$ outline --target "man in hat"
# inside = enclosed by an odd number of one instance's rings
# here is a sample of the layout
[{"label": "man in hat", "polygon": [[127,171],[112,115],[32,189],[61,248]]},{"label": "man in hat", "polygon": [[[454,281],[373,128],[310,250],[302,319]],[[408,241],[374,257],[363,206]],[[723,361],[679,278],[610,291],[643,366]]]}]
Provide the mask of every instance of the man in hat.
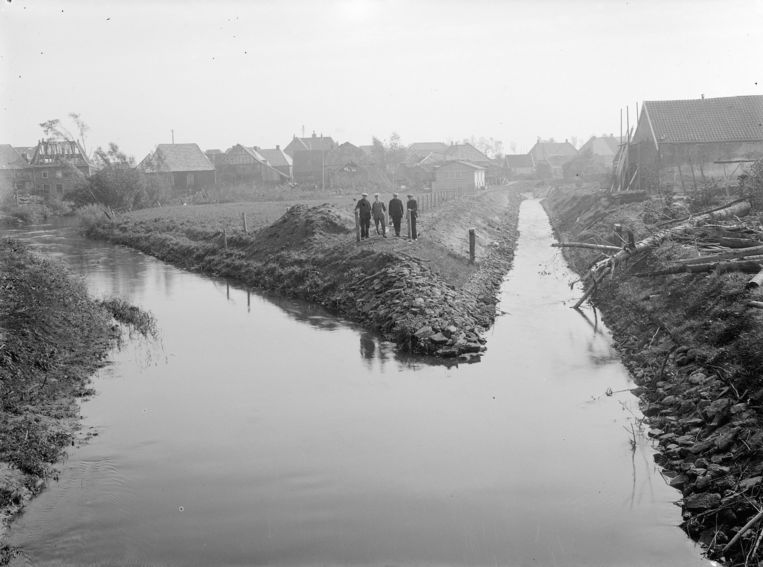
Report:
[{"label": "man in hat", "polygon": [[395,236],[400,237],[400,232],[401,220],[404,214],[404,209],[402,201],[398,197],[398,193],[393,193],[393,198],[389,201],[388,211],[393,223],[395,234]]},{"label": "man in hat", "polygon": [[407,210],[410,215],[410,231],[411,239],[413,240],[417,239],[416,218],[417,220],[417,202],[412,194],[407,194],[408,200],[406,206]]},{"label": "man in hat", "polygon": [[383,238],[386,238],[386,207],[384,203],[379,200],[379,193],[375,193],[375,199],[372,205],[372,214],[375,225],[377,235],[379,235],[379,225],[381,224]]},{"label": "man in hat", "polygon": [[368,194],[364,192],[360,200],[356,204],[355,208],[359,213],[359,219],[361,231],[361,239],[365,239],[369,237],[370,222],[371,216],[371,205],[367,198]]}]

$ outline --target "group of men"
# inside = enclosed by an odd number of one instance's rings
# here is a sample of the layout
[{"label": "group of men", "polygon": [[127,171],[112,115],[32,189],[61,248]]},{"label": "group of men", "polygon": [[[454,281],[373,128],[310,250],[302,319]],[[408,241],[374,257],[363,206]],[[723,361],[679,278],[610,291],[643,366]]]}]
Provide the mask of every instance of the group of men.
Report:
[{"label": "group of men", "polygon": [[369,202],[367,193],[362,193],[361,199],[356,204],[355,208],[358,212],[361,235],[361,239],[369,238],[371,217],[374,221],[377,235],[381,234],[386,239],[386,215],[388,211],[394,228],[395,236],[400,237],[401,221],[406,210],[410,213],[410,220],[411,238],[415,240],[417,236],[416,222],[418,207],[417,201],[412,194],[407,195],[408,200],[404,209],[402,200],[398,198],[398,193],[393,193],[393,198],[389,201],[388,208],[379,198],[379,193],[375,193],[373,203]]}]

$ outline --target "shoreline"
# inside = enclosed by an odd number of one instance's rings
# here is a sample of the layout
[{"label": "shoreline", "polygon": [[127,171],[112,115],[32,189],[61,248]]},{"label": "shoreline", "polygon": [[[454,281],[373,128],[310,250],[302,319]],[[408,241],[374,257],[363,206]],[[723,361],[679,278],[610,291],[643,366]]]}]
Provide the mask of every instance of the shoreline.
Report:
[{"label": "shoreline", "polygon": [[79,442],[79,399],[92,395],[90,384],[93,373],[108,362],[106,358],[120,332],[110,313],[88,295],[83,282],[71,275],[62,264],[36,256],[19,242],[7,238],[0,241],[0,365],[0,398],[2,402],[0,419],[0,565],[7,564],[17,552],[2,542],[8,526],[23,509],[26,502],[44,489],[48,479],[57,479],[56,467],[65,454],[66,448]]},{"label": "shoreline", "polygon": [[[738,274],[678,274],[647,278],[630,277],[627,267],[600,283],[592,302],[613,335],[616,348],[634,380],[648,434],[656,448],[655,462],[661,467],[669,485],[677,489],[676,499],[682,510],[682,529],[701,545],[707,557],[733,565],[743,565],[761,532],[759,526],[747,530],[726,550],[726,546],[758,512],[763,486],[763,429],[761,422],[763,391],[757,384],[762,361],[758,345],[763,331],[757,314],[746,308],[746,276]],[[638,240],[651,232],[642,221],[646,203],[615,204],[600,194],[578,194],[571,189],[553,193],[543,201],[560,241],[605,242],[616,222],[632,228]],[[633,260],[637,271],[660,269],[674,255],[683,253],[676,244],[667,243]],[[564,248],[563,252],[570,266],[579,274],[585,273],[598,254],[587,250]]]},{"label": "shoreline", "polygon": [[[220,231],[178,228],[178,223],[166,223],[156,229],[157,221],[145,222],[128,219],[92,228],[88,236],[135,248],[183,269],[221,278],[249,287],[319,304],[332,312],[394,341],[403,351],[462,361],[476,360],[485,349],[482,335],[495,321],[498,288],[510,268],[517,239],[518,208],[522,198],[515,187],[457,199],[420,216],[420,238],[414,241],[393,237],[375,237],[355,243],[354,223],[347,212],[333,205],[292,205],[281,218],[251,234],[225,224],[225,245],[220,245]],[[471,266],[461,240],[453,241],[452,233],[467,235],[470,225],[479,223],[477,261]]]}]

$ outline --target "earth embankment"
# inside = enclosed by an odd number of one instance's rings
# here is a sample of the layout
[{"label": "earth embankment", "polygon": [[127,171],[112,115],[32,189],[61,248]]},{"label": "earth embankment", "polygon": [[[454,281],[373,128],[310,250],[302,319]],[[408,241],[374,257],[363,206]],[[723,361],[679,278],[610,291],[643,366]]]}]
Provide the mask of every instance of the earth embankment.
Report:
[{"label": "earth embankment", "polygon": [[[504,187],[454,200],[419,215],[419,237],[416,241],[395,237],[389,226],[386,238],[371,229],[372,237],[356,243],[352,204],[301,204],[292,205],[277,221],[245,233],[239,212],[223,218],[215,207],[205,206],[192,221],[177,221],[173,209],[155,212],[149,220],[131,214],[91,229],[90,235],[135,248],[183,268],[232,280],[251,287],[311,301],[394,340],[405,350],[448,358],[474,359],[485,349],[482,334],[495,319],[497,289],[510,266],[517,235],[516,230],[521,195],[518,187]],[[477,236],[474,264],[469,262],[468,230],[473,227]],[[176,211],[187,218],[188,208]]]},{"label": "earth embankment", "polygon": [[[761,299],[760,289],[749,285],[750,274],[717,268],[701,272],[668,273],[728,250],[722,244],[746,242],[751,247],[761,240],[761,212],[754,210],[743,218],[703,223],[687,234],[665,239],[659,246],[635,255],[600,282],[592,298],[615,337],[616,345],[636,382],[649,433],[658,451],[655,457],[670,485],[680,491],[685,531],[703,545],[709,557],[725,560],[729,565],[756,564],[763,556],[763,528],[759,522],[744,528],[763,506],[763,428],[760,421],[763,408],[763,328],[760,310],[752,308],[750,302]],[[631,231],[636,242],[672,224],[671,218],[690,218],[695,211],[645,195],[632,195],[634,202],[619,202],[606,193],[561,188],[552,192],[544,202],[562,241],[623,246],[612,227],[621,225],[623,235]],[[570,248],[564,253],[580,275],[604,255],[598,251]]]},{"label": "earth embankment", "polygon": [[55,463],[59,461],[67,447],[74,443],[79,424],[77,399],[90,393],[89,377],[103,363],[119,330],[112,325],[112,318],[106,309],[88,297],[83,283],[70,275],[62,265],[37,257],[17,241],[6,239],[0,242],[0,564],[6,564],[14,551],[2,544],[2,535],[9,521],[21,510],[28,499],[43,489],[46,481],[55,477]]}]

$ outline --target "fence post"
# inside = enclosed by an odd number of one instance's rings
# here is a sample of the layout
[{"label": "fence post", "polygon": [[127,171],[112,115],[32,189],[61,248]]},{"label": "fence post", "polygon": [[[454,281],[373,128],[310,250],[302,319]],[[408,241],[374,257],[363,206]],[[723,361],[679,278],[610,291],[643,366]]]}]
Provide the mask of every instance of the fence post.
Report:
[{"label": "fence post", "polygon": [[243,227],[244,233],[248,233],[247,220],[246,216],[246,212],[242,212],[242,217]]},{"label": "fence post", "polygon": [[474,265],[475,259],[475,242],[476,238],[475,233],[475,228],[470,228],[468,232],[469,240],[469,262]]},{"label": "fence post", "polygon": [[409,240],[412,238],[411,223],[411,211],[407,209],[406,214],[407,233],[407,237]]},{"label": "fence post", "polygon": [[359,212],[356,208],[354,212],[355,224],[356,238],[356,242],[360,242],[361,238],[360,227],[359,216]]}]

